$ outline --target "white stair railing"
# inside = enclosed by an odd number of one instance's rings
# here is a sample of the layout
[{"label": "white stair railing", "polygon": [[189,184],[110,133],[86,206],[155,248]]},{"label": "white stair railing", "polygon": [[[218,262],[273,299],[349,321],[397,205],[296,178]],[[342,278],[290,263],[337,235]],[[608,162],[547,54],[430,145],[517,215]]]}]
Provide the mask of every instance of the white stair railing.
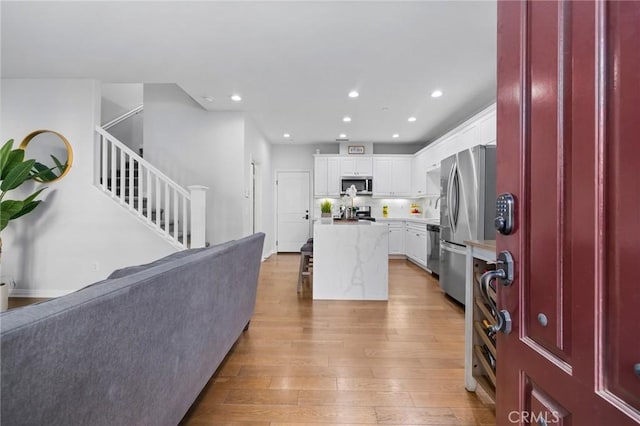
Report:
[{"label": "white stair railing", "polygon": [[137,114],[143,111],[145,106],[140,105],[127,112],[123,114],[106,123],[102,124],[102,129],[107,130],[111,128]]},{"label": "white stair railing", "polygon": [[148,226],[161,234],[177,248],[193,248],[205,246],[205,226],[206,186],[189,186],[187,190],[176,183],[100,126],[95,126],[99,137],[96,163],[100,163],[95,185],[141,220]]}]

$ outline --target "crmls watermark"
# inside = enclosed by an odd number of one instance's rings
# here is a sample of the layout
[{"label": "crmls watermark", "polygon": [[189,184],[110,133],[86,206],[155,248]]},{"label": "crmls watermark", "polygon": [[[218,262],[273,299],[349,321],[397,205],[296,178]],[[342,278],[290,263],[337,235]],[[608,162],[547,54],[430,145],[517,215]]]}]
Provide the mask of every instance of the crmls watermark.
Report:
[{"label": "crmls watermark", "polygon": [[541,425],[541,426],[546,425],[552,424],[559,423],[560,417],[559,413],[557,411],[547,412],[542,412],[534,413],[536,412],[518,411],[510,411],[508,417],[509,422],[514,423],[527,423]]}]

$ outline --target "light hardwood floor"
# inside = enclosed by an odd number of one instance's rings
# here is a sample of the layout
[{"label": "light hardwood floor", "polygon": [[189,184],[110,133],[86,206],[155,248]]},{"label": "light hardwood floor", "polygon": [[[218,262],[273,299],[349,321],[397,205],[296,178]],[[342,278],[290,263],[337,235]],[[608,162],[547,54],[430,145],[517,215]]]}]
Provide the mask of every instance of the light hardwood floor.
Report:
[{"label": "light hardwood floor", "polygon": [[223,364],[184,419],[182,425],[251,426],[321,425],[495,425],[494,406],[486,395],[465,392],[463,374],[464,310],[441,294],[437,280],[406,260],[391,260],[389,267],[389,302],[312,301],[308,286],[300,297],[296,291],[299,256],[295,254],[273,255],[262,264],[255,313],[249,330],[243,334]]}]

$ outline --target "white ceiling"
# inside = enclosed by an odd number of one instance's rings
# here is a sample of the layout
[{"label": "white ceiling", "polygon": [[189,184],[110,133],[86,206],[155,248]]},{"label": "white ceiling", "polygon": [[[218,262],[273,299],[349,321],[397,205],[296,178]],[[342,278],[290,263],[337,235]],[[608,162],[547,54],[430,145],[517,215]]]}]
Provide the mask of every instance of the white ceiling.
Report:
[{"label": "white ceiling", "polygon": [[[282,2],[269,1],[255,2],[148,2],[0,2],[1,11],[2,78],[93,78],[111,83],[156,82],[176,82],[205,109],[246,111],[271,143],[287,143],[282,134],[290,132],[294,143],[333,142],[343,132],[354,142],[427,142],[496,99],[496,5],[494,1]],[[233,93],[242,94],[243,102],[235,103],[228,98]],[[429,95],[436,88],[445,93],[437,100]],[[355,100],[346,95],[354,88],[361,93]],[[341,122],[344,115],[352,116],[352,123]],[[214,102],[206,102],[202,96],[213,96]],[[416,116],[416,122],[408,123],[407,117]],[[392,140],[394,132],[401,136]]]}]

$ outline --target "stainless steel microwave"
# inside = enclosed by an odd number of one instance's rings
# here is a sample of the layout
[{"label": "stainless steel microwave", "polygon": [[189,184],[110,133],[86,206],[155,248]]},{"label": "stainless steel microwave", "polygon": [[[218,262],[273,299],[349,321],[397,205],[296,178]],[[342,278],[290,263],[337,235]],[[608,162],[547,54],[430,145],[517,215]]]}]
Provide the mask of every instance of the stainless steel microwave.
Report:
[{"label": "stainless steel microwave", "polygon": [[347,177],[341,179],[341,194],[345,194],[347,189],[352,185],[354,185],[357,191],[357,195],[371,195],[373,191],[372,178],[370,177]]}]

